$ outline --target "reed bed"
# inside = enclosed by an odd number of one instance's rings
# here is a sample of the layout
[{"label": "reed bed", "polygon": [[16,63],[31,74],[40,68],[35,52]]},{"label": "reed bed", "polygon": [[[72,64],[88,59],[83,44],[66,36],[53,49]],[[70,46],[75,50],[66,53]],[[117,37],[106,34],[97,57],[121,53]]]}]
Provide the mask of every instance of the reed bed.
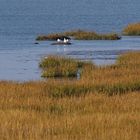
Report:
[{"label": "reed bed", "polygon": [[40,35],[35,39],[38,41],[42,41],[46,40],[51,41],[55,41],[59,38],[64,38],[65,36],[61,33],[51,33],[53,34],[44,35]]},{"label": "reed bed", "polygon": [[67,37],[71,37],[76,40],[117,40],[121,39],[121,37],[115,33],[101,34],[99,34],[95,32],[80,30],[73,30],[75,31],[71,31],[60,33],[54,33],[46,35],[41,35],[36,38],[36,40],[42,41],[45,40],[57,40],[57,38],[61,38],[65,36]]},{"label": "reed bed", "polygon": [[121,37],[115,33],[101,34],[91,31],[77,30],[76,31],[64,32],[64,35],[71,36],[76,40],[117,40],[121,39]]},{"label": "reed bed", "polygon": [[121,96],[114,96],[110,97],[96,93],[90,93],[86,96],[82,96],[78,97],[53,99],[49,97],[47,92],[43,89],[40,89],[45,86],[45,83],[28,83],[24,84],[12,83],[14,84],[0,82],[0,88],[4,88],[0,94],[1,99],[0,102],[0,139],[13,140],[40,140],[38,139],[47,140],[45,139],[52,140],[65,140],[69,139],[74,140],[80,140],[78,139],[89,140],[95,139],[104,140],[133,140],[131,139],[139,140],[140,136],[140,103],[139,101],[140,97],[139,92],[134,92]]},{"label": "reed bed", "polygon": [[123,33],[124,35],[133,36],[139,36],[140,34],[140,23],[132,23],[134,24],[129,24],[128,26],[124,28]]},{"label": "reed bed", "polygon": [[77,77],[78,70],[84,65],[84,63],[80,61],[69,58],[66,58],[58,56],[48,56],[47,58],[43,59],[40,63],[40,68],[42,68],[42,77],[48,77],[46,78],[53,77]]},{"label": "reed bed", "polygon": [[[123,94],[128,92],[139,91],[140,89],[140,53],[134,52],[132,53],[128,53],[124,55],[119,57],[116,63],[116,64],[110,66],[98,67],[93,64],[89,63],[80,63],[81,67],[81,76],[80,80],[66,80],[63,84],[63,80],[56,83],[57,84],[51,84],[54,86],[50,86],[49,93],[50,96],[58,97],[69,96],[79,96],[79,93],[83,95],[87,94],[89,92],[95,92],[102,93],[112,96],[110,95],[119,94]],[[46,74],[48,69],[48,74],[49,72],[48,76],[52,71],[52,77],[55,77],[58,73],[57,69],[62,70],[60,71],[66,70],[65,72],[66,74],[71,71],[73,72],[73,68],[75,71],[75,76],[77,71],[78,65],[78,61],[72,60],[65,58],[58,57],[52,56],[51,58],[55,64],[55,65],[53,63],[53,68],[49,66],[47,70],[47,66],[44,66],[45,72]],[[47,63],[45,62],[49,63],[50,59],[49,57],[47,61],[47,59],[41,62],[43,66]],[[68,77],[72,75],[66,75],[64,76],[62,72],[59,74],[59,78],[60,77]],[[61,65],[59,65],[55,66],[56,64],[54,60],[52,59],[57,59]],[[56,69],[56,75],[55,72],[50,70]],[[70,63],[74,64],[74,68]]]},{"label": "reed bed", "polygon": [[[0,139],[5,140],[47,140],[70,140],[90,140],[94,139],[97,140],[140,140],[140,134],[140,89],[140,52],[133,52],[120,56],[115,65],[99,67],[89,64],[83,66],[81,79],[77,80],[73,80],[61,79],[62,80],[49,79],[46,81],[33,81],[22,83],[7,81],[0,81]],[[107,96],[109,95],[115,95],[113,96]]]}]

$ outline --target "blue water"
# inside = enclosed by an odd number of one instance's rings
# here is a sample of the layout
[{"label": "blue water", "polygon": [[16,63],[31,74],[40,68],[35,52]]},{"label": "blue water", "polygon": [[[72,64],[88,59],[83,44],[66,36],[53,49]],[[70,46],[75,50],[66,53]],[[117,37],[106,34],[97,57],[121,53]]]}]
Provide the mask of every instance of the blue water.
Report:
[{"label": "blue water", "polygon": [[69,56],[74,58],[78,58],[82,60],[89,60],[93,62],[98,65],[106,64],[110,64],[114,63],[118,55],[131,50],[140,50],[140,37],[123,37],[122,40],[116,41],[72,41],[72,46],[50,46],[51,42],[41,42],[37,45],[34,44],[36,36],[40,34],[48,34],[46,33],[65,31],[73,29],[84,29],[91,30],[104,33],[111,32],[116,32],[120,34],[124,26],[130,23],[140,21],[140,1],[138,0],[98,0],[68,0],[70,1],[62,0],[9,0],[0,0],[0,80],[14,80],[23,81],[40,79],[40,75],[41,71],[38,67],[38,64],[42,57],[51,54],[56,54]]}]

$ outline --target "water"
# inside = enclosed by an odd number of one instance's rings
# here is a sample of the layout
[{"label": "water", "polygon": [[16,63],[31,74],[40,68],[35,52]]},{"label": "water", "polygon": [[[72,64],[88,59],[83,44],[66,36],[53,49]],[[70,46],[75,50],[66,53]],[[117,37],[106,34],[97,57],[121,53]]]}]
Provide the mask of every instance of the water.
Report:
[{"label": "water", "polygon": [[115,31],[113,32],[121,33],[122,28],[129,23],[134,22],[140,22],[140,4],[139,0],[132,0],[134,1],[126,0],[105,0],[107,1],[101,0],[68,0],[70,1],[62,0],[27,0],[29,1],[21,0],[0,0],[0,80],[14,80],[23,81],[40,79],[40,75],[41,71],[38,67],[38,64],[42,57],[51,54],[59,54],[81,59],[93,61],[96,65],[103,64],[113,64],[118,55],[131,50],[140,50],[140,37],[123,37],[122,40],[116,41],[72,41],[73,44],[70,46],[50,46],[51,42],[41,42],[37,45],[34,44],[36,36],[40,34],[44,34],[53,32],[57,32],[74,29],[83,29],[92,30],[105,33]]}]

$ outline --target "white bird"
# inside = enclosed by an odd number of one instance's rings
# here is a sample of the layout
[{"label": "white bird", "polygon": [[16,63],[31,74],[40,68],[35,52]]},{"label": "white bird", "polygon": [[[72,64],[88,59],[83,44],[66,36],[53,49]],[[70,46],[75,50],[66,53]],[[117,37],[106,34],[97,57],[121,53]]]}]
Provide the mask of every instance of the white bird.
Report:
[{"label": "white bird", "polygon": [[69,39],[67,39],[67,42],[69,42]]},{"label": "white bird", "polygon": [[57,42],[61,42],[61,41],[58,37]]},{"label": "white bird", "polygon": [[69,41],[69,39],[64,38],[64,43],[68,43]]}]

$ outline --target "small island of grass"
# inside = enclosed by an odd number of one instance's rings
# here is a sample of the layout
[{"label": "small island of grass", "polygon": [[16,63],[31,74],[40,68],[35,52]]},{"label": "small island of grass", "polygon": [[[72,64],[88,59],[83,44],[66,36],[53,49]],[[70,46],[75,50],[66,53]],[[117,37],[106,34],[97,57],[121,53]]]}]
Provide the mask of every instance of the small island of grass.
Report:
[{"label": "small island of grass", "polygon": [[53,77],[55,78],[59,77],[59,78],[65,77],[69,78],[67,77],[77,77],[78,70],[84,66],[82,65],[88,64],[88,61],[87,63],[79,61],[80,60],[76,60],[69,58],[67,58],[59,56],[48,56],[48,57],[43,59],[40,64],[40,68],[42,68],[42,77],[44,77],[45,79],[45,77],[49,78]]},{"label": "small island of grass", "polygon": [[52,41],[59,39],[57,38],[62,38],[64,36],[71,37],[76,40],[117,40],[121,39],[121,37],[115,33],[101,34],[91,31],[77,30],[73,31],[71,31],[59,33],[54,33],[46,35],[41,35],[36,38],[36,40],[41,41],[47,40]]},{"label": "small island of grass", "polygon": [[123,35],[132,36],[140,36],[140,23],[132,23],[134,24],[129,24],[128,26],[124,28],[123,33]]}]

